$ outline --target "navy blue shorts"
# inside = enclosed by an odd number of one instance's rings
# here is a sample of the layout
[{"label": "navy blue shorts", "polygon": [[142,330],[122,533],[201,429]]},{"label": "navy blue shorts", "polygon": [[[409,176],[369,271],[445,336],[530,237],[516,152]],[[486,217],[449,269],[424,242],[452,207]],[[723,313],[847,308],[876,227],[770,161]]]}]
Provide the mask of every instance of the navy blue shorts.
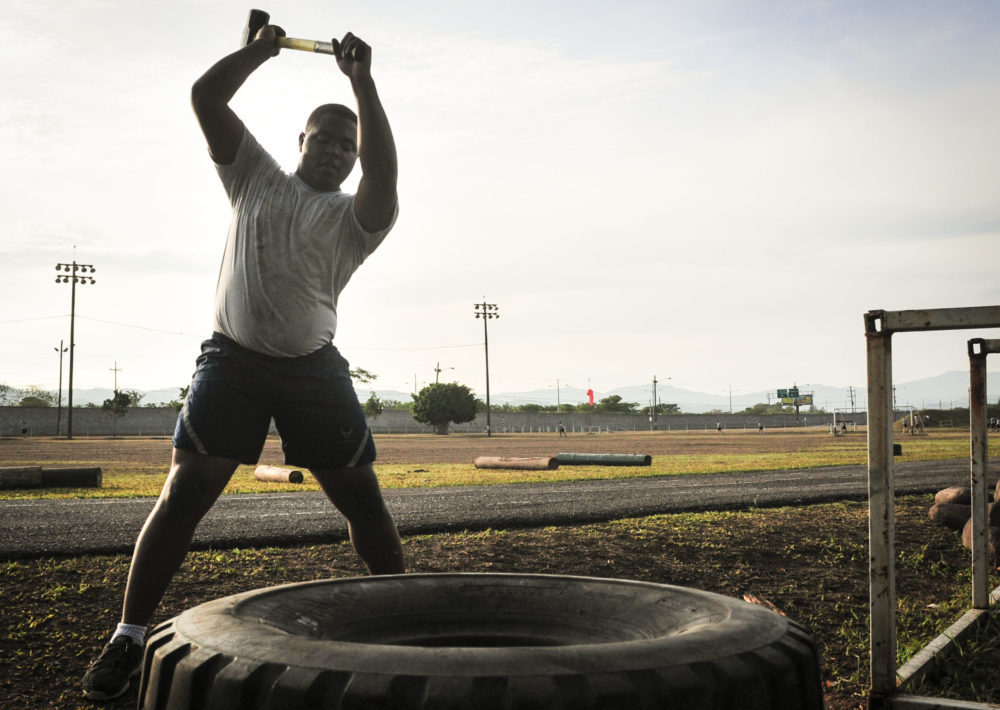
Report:
[{"label": "navy blue shorts", "polygon": [[222,334],[214,333],[210,339],[203,342],[195,373],[175,428],[173,444],[177,448],[252,464],[258,461],[273,417],[280,436],[286,464],[304,468],[341,468],[369,464],[375,460],[375,446],[349,375],[349,364],[331,343],[305,356],[289,358],[264,355],[244,348]]}]

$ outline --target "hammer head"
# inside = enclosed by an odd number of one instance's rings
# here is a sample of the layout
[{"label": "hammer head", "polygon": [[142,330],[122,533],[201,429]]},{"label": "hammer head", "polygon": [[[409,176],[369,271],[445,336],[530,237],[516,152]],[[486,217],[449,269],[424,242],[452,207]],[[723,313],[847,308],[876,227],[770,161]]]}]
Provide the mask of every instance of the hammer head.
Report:
[{"label": "hammer head", "polygon": [[268,24],[269,20],[269,13],[265,11],[257,9],[251,9],[248,17],[247,24],[243,31],[242,42],[240,46],[244,46],[252,42],[256,37],[257,32]]}]

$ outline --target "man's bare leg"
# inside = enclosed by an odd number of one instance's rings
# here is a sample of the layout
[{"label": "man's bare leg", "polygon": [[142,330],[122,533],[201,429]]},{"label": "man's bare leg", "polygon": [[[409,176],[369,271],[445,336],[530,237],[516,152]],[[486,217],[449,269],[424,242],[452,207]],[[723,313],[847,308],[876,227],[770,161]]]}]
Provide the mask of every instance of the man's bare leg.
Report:
[{"label": "man's bare leg", "polygon": [[145,522],[137,540],[130,568],[123,607],[122,622],[142,626],[147,625],[174,575],[186,556],[196,527],[220,495],[238,465],[238,461],[203,455],[174,448],[171,470],[156,504]]},{"label": "man's bare leg", "polygon": [[406,572],[400,539],[391,515],[385,506],[376,476],[371,464],[356,467],[337,469],[310,469],[327,496],[347,519],[351,541],[371,574],[395,574]]}]

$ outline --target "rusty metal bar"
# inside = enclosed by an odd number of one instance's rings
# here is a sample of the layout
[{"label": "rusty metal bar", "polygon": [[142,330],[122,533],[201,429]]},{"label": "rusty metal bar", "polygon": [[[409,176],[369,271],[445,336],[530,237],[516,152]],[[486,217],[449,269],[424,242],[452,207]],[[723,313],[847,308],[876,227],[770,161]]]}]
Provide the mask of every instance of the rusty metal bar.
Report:
[{"label": "rusty metal bar", "polygon": [[977,307],[894,311],[874,310],[865,315],[866,327],[889,333],[917,331],[951,330],[1000,327],[1000,306],[983,306]]},{"label": "rusty metal bar", "polygon": [[[869,696],[869,710],[947,708],[1000,709],[997,705],[927,698],[901,694],[897,685],[923,672],[933,656],[954,641],[946,632],[897,672],[894,489],[892,449],[892,334],[897,332],[978,328],[1000,328],[1000,306],[902,311],[871,310],[864,317],[866,329],[869,402],[868,434],[870,579],[870,638],[871,686]],[[986,519],[985,470],[986,457],[985,426],[985,368],[982,364],[982,398],[970,400],[982,402],[982,420],[973,427],[970,464],[974,504],[978,499],[984,532]],[[974,602],[984,606],[970,611],[948,631],[974,626],[991,602],[995,605],[999,591],[987,595],[985,560],[977,562],[975,546],[973,552]],[[985,359],[986,352],[997,352],[1000,341],[970,340],[969,356]],[[979,566],[984,570],[980,582],[976,570]],[[977,462],[977,446],[982,467]],[[984,537],[980,549],[986,550]],[[977,499],[976,486],[980,488]]]},{"label": "rusty metal bar", "polygon": [[[960,618],[919,651],[897,671],[899,680],[898,689],[902,690],[919,682],[925,678],[937,656],[952,653],[956,644],[960,643],[973,634],[981,624],[986,622],[989,611],[981,609],[969,609]],[[990,595],[989,599],[992,604],[996,604],[1000,598],[1000,587],[996,587]]]},{"label": "rusty metal bar", "polygon": [[1000,705],[988,703],[981,703],[957,700],[932,698],[899,694],[892,699],[891,706],[892,710],[1000,710]]},{"label": "rusty metal bar", "polygon": [[1000,341],[986,341],[982,339],[973,339],[968,342],[970,365],[970,468],[972,549],[972,604],[974,609],[989,609],[988,571],[989,541],[987,524],[988,506],[987,477],[988,446],[987,435],[987,374],[986,359],[990,348],[985,346],[987,342],[1000,344]]},{"label": "rusty metal bar", "polygon": [[896,689],[896,615],[894,498],[892,422],[891,332],[873,329],[866,315],[868,399],[869,410],[868,429],[870,588],[870,653],[871,673],[870,708],[885,707],[884,701]]}]

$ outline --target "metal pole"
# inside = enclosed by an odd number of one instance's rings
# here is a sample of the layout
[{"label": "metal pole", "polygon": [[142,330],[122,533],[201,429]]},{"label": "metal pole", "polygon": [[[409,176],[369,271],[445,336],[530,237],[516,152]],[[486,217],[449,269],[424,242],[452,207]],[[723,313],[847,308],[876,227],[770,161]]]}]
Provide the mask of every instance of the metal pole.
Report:
[{"label": "metal pole", "polygon": [[988,548],[988,532],[987,519],[988,515],[987,476],[988,446],[987,431],[987,377],[986,356],[990,349],[983,339],[973,339],[968,342],[970,362],[970,475],[972,534],[972,606],[976,609],[989,609]]},{"label": "metal pole", "polygon": [[652,406],[651,429],[656,431],[657,427],[657,391],[656,393],[657,379],[655,375],[654,375],[652,383]]},{"label": "metal pole", "polygon": [[491,423],[491,411],[490,398],[489,375],[488,344],[488,333],[487,320],[499,317],[497,304],[490,304],[485,302],[478,304],[474,304],[475,318],[483,318],[484,324],[484,337],[486,380],[486,403],[487,425],[487,436],[491,436],[492,432]]},{"label": "metal pole", "polygon": [[61,432],[62,390],[63,366],[63,354],[68,349],[64,347],[64,341],[61,340],[58,350],[59,356],[59,384],[58,397],[57,420],[57,427],[56,436],[58,437]]},{"label": "metal pole", "polygon": [[868,398],[869,413],[868,430],[870,585],[870,624],[871,708],[885,707],[884,701],[894,691],[896,683],[896,615],[893,450],[891,418],[892,397],[891,356],[891,332],[877,330],[878,319],[868,314],[866,320]]},{"label": "metal pole", "polygon": [[72,265],[71,296],[71,324],[69,353],[70,353],[68,390],[68,420],[67,439],[73,439],[73,395],[75,340],[75,292],[77,280],[76,276],[77,266],[75,260]]}]

